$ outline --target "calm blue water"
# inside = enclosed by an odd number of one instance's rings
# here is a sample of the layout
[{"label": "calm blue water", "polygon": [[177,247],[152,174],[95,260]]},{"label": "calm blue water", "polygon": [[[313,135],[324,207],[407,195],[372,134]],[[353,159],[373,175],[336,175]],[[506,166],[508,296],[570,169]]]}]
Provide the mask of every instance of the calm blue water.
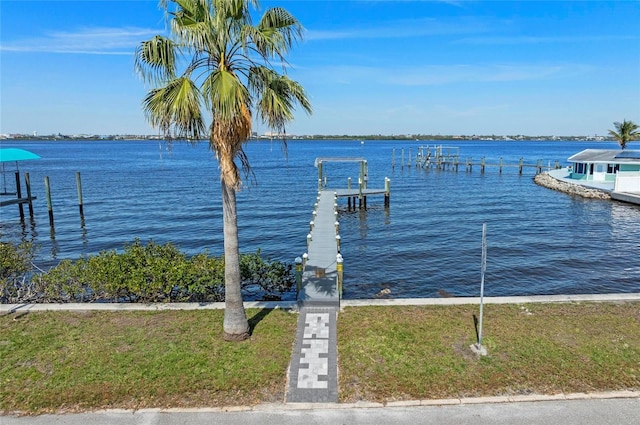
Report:
[{"label": "calm blue water", "polygon": [[[370,298],[387,287],[391,297],[437,297],[443,290],[457,297],[479,294],[482,223],[487,223],[488,255],[485,294],[489,296],[508,295],[640,292],[640,206],[571,197],[533,184],[533,168],[518,176],[517,167],[505,168],[501,176],[494,167],[481,174],[477,166],[472,172],[424,170],[400,165],[402,148],[407,162],[410,147],[415,158],[418,146],[435,142],[343,141],[290,141],[286,157],[279,144],[261,140],[246,146],[257,182],[248,182],[238,196],[241,251],[252,252],[259,248],[270,258],[291,262],[305,251],[307,232],[317,188],[317,170],[313,163],[317,156],[365,157],[369,164],[369,188],[383,187],[385,177],[391,178],[391,208],[384,210],[382,197],[369,197],[367,211],[347,212],[345,199],[340,201],[342,250],[345,261],[345,298]],[[4,241],[34,240],[38,246],[38,265],[48,267],[60,260],[122,247],[137,237],[144,241],[171,242],[190,254],[206,250],[218,256],[223,251],[220,187],[217,163],[205,144],[194,146],[177,142],[171,146],[152,141],[57,142],[2,142],[2,147],[18,147],[38,153],[43,159],[20,163],[20,169],[30,173],[35,203],[35,220],[21,226],[16,206],[1,208],[0,238]],[[584,148],[615,148],[614,143],[564,142],[475,142],[445,143],[460,148],[460,156],[515,163],[523,156],[526,163],[562,161]],[[347,176],[357,183],[358,164],[330,164],[325,167],[329,187],[346,187]],[[50,231],[44,189],[44,176],[50,177],[56,230]],[[75,172],[81,172],[84,201],[84,224],[78,214]],[[7,175],[7,187],[14,188],[13,173]],[[391,166],[394,147],[396,167]]]}]

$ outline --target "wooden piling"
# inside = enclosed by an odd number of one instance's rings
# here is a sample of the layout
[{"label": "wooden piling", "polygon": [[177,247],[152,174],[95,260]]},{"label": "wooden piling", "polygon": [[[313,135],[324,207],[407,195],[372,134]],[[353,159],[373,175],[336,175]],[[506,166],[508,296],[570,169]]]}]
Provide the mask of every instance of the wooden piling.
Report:
[{"label": "wooden piling", "polygon": [[30,177],[28,172],[25,172],[25,183],[27,194],[28,204],[29,214],[32,221],[34,217],[33,208],[32,196],[31,192]]},{"label": "wooden piling", "polygon": [[79,211],[81,218],[84,216],[83,209],[83,202],[82,189],[80,172],[76,172],[76,181],[77,185],[78,201]]},{"label": "wooden piling", "polygon": [[[16,195],[18,200],[22,199],[21,188],[20,179],[20,175],[19,171],[15,171],[16,189]],[[23,204],[22,202],[18,202],[19,212],[21,221],[24,221],[24,211]]]},{"label": "wooden piling", "polygon": [[54,225],[54,218],[52,204],[51,198],[50,187],[49,177],[45,175],[44,181],[45,185],[45,189],[47,201],[47,205],[50,225],[53,229]]},{"label": "wooden piling", "polygon": [[481,160],[481,173],[484,174],[485,168],[485,157],[482,157]]},{"label": "wooden piling", "polygon": [[500,157],[499,166],[499,173],[502,174],[503,163],[503,159],[504,158]]},{"label": "wooden piling", "polygon": [[390,179],[389,179],[385,177],[385,188],[384,206],[388,207],[390,204]]},{"label": "wooden piling", "polygon": [[519,163],[519,172],[520,176],[522,174],[523,166],[524,161],[522,157],[521,156]]}]

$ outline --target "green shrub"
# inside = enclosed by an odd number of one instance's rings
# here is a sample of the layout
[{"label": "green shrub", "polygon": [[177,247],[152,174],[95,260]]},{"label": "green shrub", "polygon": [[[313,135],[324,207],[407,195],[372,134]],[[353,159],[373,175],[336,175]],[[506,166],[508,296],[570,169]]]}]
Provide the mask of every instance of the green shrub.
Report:
[{"label": "green shrub", "polygon": [[31,242],[23,242],[19,245],[15,245],[11,243],[0,242],[0,302],[5,303],[16,302],[22,298],[30,298],[32,295],[32,290],[28,278],[32,270],[33,248]]},{"label": "green shrub", "polygon": [[[172,244],[158,245],[152,241],[143,246],[137,238],[134,243],[125,246],[123,252],[107,251],[74,261],[65,260],[49,271],[34,278],[37,290],[44,302],[89,302],[93,301],[132,302],[211,302],[224,300],[224,259],[211,257],[206,253],[198,254],[189,258]],[[264,260],[258,251],[254,254],[245,254],[240,256],[242,288],[250,298],[278,299],[296,283],[291,266],[277,261]]]}]

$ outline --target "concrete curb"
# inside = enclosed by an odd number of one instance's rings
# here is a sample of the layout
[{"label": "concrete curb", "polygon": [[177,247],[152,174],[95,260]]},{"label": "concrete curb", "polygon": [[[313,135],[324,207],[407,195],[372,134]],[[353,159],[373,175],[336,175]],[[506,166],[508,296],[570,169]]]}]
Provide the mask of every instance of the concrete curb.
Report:
[{"label": "concrete curb", "polygon": [[487,404],[526,403],[549,401],[562,401],[600,399],[640,399],[640,391],[623,390],[610,392],[557,394],[547,395],[541,394],[461,398],[395,401],[386,403],[361,401],[352,403],[268,403],[251,406],[234,406],[191,408],[151,408],[134,410],[120,409],[107,409],[92,411],[90,413],[98,414],[123,413],[218,413],[286,411],[327,410],[362,409],[402,408],[431,406],[435,407],[457,405],[461,406]]},{"label": "concrete curb", "polygon": [[[0,312],[9,313],[37,311],[152,311],[175,310],[207,310],[224,309],[224,302],[216,303],[155,303],[151,304],[125,303],[70,303],[60,304],[52,303],[30,304],[0,304]],[[568,303],[591,302],[640,302],[640,293],[629,293],[627,294],[587,294],[565,295],[542,295],[499,297],[484,297],[484,304],[517,304],[540,303]],[[480,297],[422,298],[341,300],[340,307],[383,306],[412,306],[435,305],[467,305],[480,303]],[[244,302],[245,308],[277,309],[298,310],[296,301],[278,302],[274,301],[263,302]]]}]

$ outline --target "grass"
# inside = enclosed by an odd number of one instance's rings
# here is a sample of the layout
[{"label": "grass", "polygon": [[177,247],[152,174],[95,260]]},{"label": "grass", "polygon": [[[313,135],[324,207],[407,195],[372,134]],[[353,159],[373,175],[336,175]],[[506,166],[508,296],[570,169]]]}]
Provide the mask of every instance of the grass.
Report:
[{"label": "grass", "polygon": [[294,340],[297,316],[280,310],[250,310],[246,313],[254,327],[252,339],[241,343],[222,342],[222,311],[104,312],[73,313],[67,312],[42,312],[0,317],[0,412],[15,411],[35,413],[106,408],[181,407],[240,405],[283,401],[286,384],[286,373]]},{"label": "grass", "polygon": [[[282,402],[286,388],[286,375],[294,340],[297,315],[279,310],[247,310],[253,330],[251,339],[241,343],[222,342],[222,311],[118,312],[37,312],[0,316],[0,412],[38,413],[112,408],[177,407],[207,407]],[[615,390],[640,390],[640,303],[585,303],[575,304],[486,305],[483,338],[490,355],[478,359],[468,347],[475,341],[473,316],[478,308],[469,306],[373,307],[345,308],[338,317],[339,395],[341,402],[380,401],[539,393],[545,394]]]},{"label": "grass", "polygon": [[389,307],[381,308],[363,307],[346,309],[339,315],[338,326],[340,400],[344,402],[363,400],[384,402],[398,400],[529,394],[533,393],[548,394],[630,389],[640,391],[640,305],[636,303],[618,304],[588,303],[573,304],[487,305],[484,314],[483,345],[487,348],[489,356],[478,358],[468,347],[477,340],[472,319],[478,308],[471,306]]}]

